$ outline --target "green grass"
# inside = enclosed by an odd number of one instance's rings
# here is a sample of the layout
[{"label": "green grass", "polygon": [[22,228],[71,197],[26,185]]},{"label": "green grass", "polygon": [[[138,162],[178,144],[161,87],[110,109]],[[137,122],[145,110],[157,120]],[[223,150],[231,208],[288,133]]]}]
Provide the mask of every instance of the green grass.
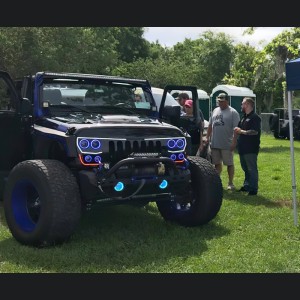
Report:
[{"label": "green grass", "polygon": [[[142,208],[127,206],[116,206],[104,208],[96,208],[84,215],[77,230],[68,243],[52,248],[38,249],[20,245],[11,235],[5,224],[1,206],[0,233],[0,273],[296,273],[300,272],[300,257],[299,253],[300,243],[299,227],[294,225],[290,147],[290,140],[278,140],[270,135],[263,135],[261,141],[261,151],[258,158],[259,174],[259,192],[257,196],[247,196],[242,193],[227,190],[227,173],[225,167],[221,175],[224,188],[224,195],[222,207],[216,218],[206,225],[195,228],[185,228],[163,221],[154,203]],[[300,141],[294,141],[297,188],[300,182]],[[244,180],[237,153],[235,157],[236,169],[234,183],[238,189]],[[299,193],[297,189],[297,201],[299,206]]]}]

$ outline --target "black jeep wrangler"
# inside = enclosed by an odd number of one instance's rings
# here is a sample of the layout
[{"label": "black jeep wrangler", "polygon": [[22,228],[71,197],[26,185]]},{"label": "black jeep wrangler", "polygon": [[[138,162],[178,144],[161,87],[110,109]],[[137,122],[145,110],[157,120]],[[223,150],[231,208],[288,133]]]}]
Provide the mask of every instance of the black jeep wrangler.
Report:
[{"label": "black jeep wrangler", "polygon": [[[22,244],[39,247],[58,244],[68,240],[77,227],[82,213],[96,205],[129,204],[143,206],[155,201],[162,218],[186,226],[195,226],[206,224],[216,216],[221,207],[223,194],[221,179],[211,163],[200,157],[190,156],[191,137],[180,124],[180,106],[165,106],[165,96],[172,86],[166,86],[159,109],[155,104],[151,91],[151,86],[146,80],[87,74],[39,72],[33,76],[26,76],[21,80],[13,81],[7,72],[0,71],[1,82],[0,87],[1,104],[0,119],[1,154],[0,158],[1,182],[4,212],[7,225],[15,239]],[[196,100],[197,94],[196,87],[183,87],[191,89]],[[140,93],[140,101],[135,102],[135,93]],[[196,112],[198,103],[194,102]]]},{"label": "black jeep wrangler", "polygon": [[[273,113],[270,115],[269,120],[269,127],[271,131],[272,131],[275,138],[288,139],[290,138],[289,123],[288,109],[286,108],[275,108]],[[293,134],[294,139],[299,140],[300,140],[300,110],[298,109],[292,109]]]}]

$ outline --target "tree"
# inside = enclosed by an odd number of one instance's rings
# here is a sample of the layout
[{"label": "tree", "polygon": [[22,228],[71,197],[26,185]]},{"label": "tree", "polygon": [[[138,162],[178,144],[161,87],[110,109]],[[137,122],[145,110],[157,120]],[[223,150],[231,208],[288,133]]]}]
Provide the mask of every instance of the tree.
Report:
[{"label": "tree", "polygon": [[20,77],[26,74],[44,70],[54,71],[102,73],[108,74],[118,61],[118,54],[116,50],[117,41],[107,28],[97,27],[93,28],[85,27],[6,27],[0,29],[0,52],[1,58],[0,63],[1,69],[7,70],[14,76]]},{"label": "tree", "polygon": [[143,37],[144,31],[144,27],[112,27],[110,29],[111,33],[117,41],[116,46],[116,51],[118,52],[119,58],[122,62],[126,62],[129,63],[134,61],[140,58],[146,59],[149,55],[149,43]]},{"label": "tree", "polygon": [[254,71],[254,60],[256,56],[260,53],[253,47],[248,44],[241,44],[241,43],[234,46],[233,55],[233,59],[230,70],[230,74],[225,74],[223,81],[228,84],[237,86],[246,87],[253,89],[254,81],[253,75]]},{"label": "tree", "polygon": [[147,78],[153,86],[164,88],[163,87],[168,84],[189,85],[193,85],[210,92],[223,78],[225,73],[229,71],[230,64],[233,58],[233,47],[230,38],[224,34],[220,33],[216,34],[209,31],[203,34],[199,39],[194,40],[186,39],[181,43],[177,43],[174,47],[168,48],[163,48],[156,43],[150,44],[150,57],[146,59],[139,59],[130,63],[122,63],[113,70],[113,73],[125,76]]},{"label": "tree", "polygon": [[[284,31],[273,39],[269,44],[265,46],[263,50],[259,52],[254,61],[254,79],[255,77],[253,88],[258,95],[259,93],[263,100],[263,105],[267,111],[271,111],[275,107],[287,107],[287,95],[285,87],[286,84],[285,79],[285,63],[289,60],[299,56],[300,32],[299,26],[292,29]],[[252,33],[255,31],[256,27],[250,27],[247,33]]]}]

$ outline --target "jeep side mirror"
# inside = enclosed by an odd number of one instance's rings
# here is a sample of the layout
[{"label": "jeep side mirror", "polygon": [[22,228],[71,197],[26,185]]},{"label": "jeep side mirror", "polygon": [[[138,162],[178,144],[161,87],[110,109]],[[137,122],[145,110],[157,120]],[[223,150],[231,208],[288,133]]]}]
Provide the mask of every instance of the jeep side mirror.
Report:
[{"label": "jeep side mirror", "polygon": [[29,99],[27,98],[22,98],[21,103],[21,114],[23,115],[32,114],[32,105]]}]

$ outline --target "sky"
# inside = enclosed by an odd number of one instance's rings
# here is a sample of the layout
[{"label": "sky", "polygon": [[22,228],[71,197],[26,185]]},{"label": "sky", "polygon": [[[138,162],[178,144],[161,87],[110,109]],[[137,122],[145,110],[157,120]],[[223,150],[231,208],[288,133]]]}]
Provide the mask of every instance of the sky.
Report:
[{"label": "sky", "polygon": [[288,30],[293,27],[257,27],[252,35],[243,35],[244,30],[249,27],[146,27],[144,38],[150,42],[154,42],[158,41],[162,46],[166,47],[170,47],[174,46],[177,42],[183,42],[185,38],[189,38],[193,40],[198,38],[205,31],[210,30],[216,32],[223,32],[231,36],[235,44],[236,43],[245,43],[249,42],[250,45],[256,47],[257,49],[261,49],[275,37],[279,34],[284,30]]}]

